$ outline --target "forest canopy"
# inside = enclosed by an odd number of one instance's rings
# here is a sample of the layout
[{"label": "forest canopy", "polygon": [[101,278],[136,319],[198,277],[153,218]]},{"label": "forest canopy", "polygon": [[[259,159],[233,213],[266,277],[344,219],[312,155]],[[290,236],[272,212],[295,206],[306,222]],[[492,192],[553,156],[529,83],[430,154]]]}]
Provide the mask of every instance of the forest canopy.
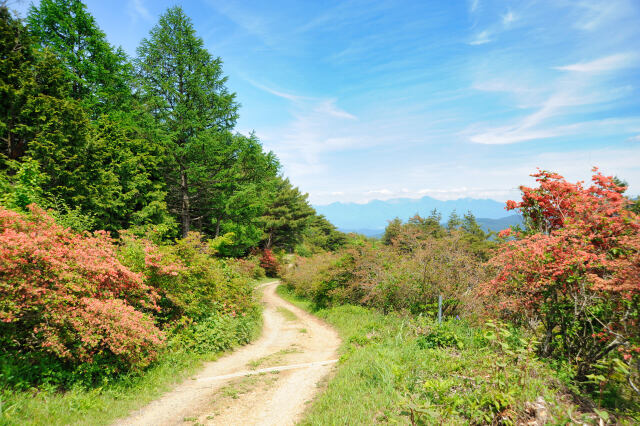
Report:
[{"label": "forest canopy", "polygon": [[234,130],[240,105],[228,87],[221,58],[211,55],[180,6],[168,9],[141,43],[134,58],[129,58],[122,49],[112,46],[81,0],[45,0],[30,8],[25,21],[16,18],[5,5],[0,8],[1,57],[0,62],[0,181],[3,205],[23,211],[32,203],[52,211],[59,222],[76,230],[105,230],[114,233],[127,228],[142,236],[150,232],[160,239],[184,238],[192,229],[211,239],[227,235],[226,246],[219,252],[228,255],[243,255],[255,248],[273,248],[293,251],[306,234],[324,234],[322,241],[341,239],[335,227],[323,223],[304,195],[281,175],[281,166],[274,152],[266,152],[255,134],[243,135]]}]

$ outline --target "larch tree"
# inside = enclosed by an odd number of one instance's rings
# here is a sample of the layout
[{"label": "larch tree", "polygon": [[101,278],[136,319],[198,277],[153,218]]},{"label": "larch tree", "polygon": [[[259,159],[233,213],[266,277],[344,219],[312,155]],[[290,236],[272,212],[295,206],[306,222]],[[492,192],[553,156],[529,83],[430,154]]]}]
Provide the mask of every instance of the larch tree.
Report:
[{"label": "larch tree", "polygon": [[105,34],[101,31],[92,15],[86,10],[86,6],[79,0],[41,0],[37,6],[32,5],[27,18],[28,28],[40,47],[50,49],[64,66],[65,74],[71,84],[71,96],[75,99],[80,100],[93,117],[121,106],[131,98],[131,86],[132,68],[123,50],[113,48],[108,42]]},{"label": "larch tree", "polygon": [[140,78],[140,90],[156,119],[165,129],[169,135],[169,151],[172,156],[172,165],[169,169],[167,177],[170,189],[175,195],[172,207],[180,218],[182,235],[186,236],[191,227],[193,203],[191,186],[198,185],[197,179],[200,171],[198,151],[207,150],[207,144],[215,143],[215,139],[208,135],[231,130],[236,123],[238,105],[235,100],[235,94],[229,92],[225,85],[227,79],[223,76],[221,58],[215,58],[205,49],[203,40],[196,35],[191,21],[180,7],[173,7],[160,17],[158,24],[151,31],[149,37],[143,40],[137,52],[136,68]]}]

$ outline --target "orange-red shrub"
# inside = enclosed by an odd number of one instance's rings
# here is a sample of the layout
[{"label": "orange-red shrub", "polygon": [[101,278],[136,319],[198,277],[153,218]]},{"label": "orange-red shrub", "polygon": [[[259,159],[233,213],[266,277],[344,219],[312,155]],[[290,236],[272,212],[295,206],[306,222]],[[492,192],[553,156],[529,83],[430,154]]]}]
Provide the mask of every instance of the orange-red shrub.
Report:
[{"label": "orange-red shrub", "polygon": [[564,359],[574,364],[579,378],[584,378],[593,368],[596,362],[614,353],[620,353],[627,362],[640,354],[640,216],[626,208],[629,202],[623,195],[625,188],[617,185],[614,179],[595,172],[590,187],[584,187],[582,183],[570,183],[557,174],[542,171],[533,175],[540,185],[536,188],[522,187],[522,202],[508,201],[508,209],[520,209],[525,217],[529,231],[502,245],[492,262],[498,270],[497,277],[483,287],[483,292],[498,311],[508,317],[539,325],[542,331],[540,353]]},{"label": "orange-red shrub", "polygon": [[151,313],[157,310],[155,291],[144,283],[142,276],[123,266],[115,257],[115,247],[110,237],[104,232],[78,234],[57,224],[47,213],[35,206],[30,206],[30,214],[25,215],[0,207],[0,331],[2,343],[22,350],[48,353],[68,362],[77,363],[92,361],[96,357],[113,359],[123,368],[145,366],[155,357],[165,335],[154,325]]}]

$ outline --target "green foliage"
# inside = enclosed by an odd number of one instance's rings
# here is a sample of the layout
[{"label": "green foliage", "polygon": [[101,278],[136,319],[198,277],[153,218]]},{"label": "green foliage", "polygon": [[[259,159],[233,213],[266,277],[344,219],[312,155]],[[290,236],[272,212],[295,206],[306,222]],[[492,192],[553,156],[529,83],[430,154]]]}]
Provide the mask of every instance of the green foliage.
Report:
[{"label": "green foliage", "polygon": [[397,217],[388,223],[383,236],[382,240],[386,245],[390,245],[393,241],[398,236],[402,229],[403,224],[401,219]]},{"label": "green foliage", "polygon": [[23,211],[27,211],[27,206],[33,204],[46,205],[43,194],[42,185],[46,178],[40,171],[38,162],[27,157],[21,164],[16,161],[8,160],[7,163],[12,172],[9,176],[0,175],[0,204],[10,208]]},{"label": "green foliage", "polygon": [[205,48],[202,39],[197,37],[191,21],[179,7],[172,7],[160,17],[159,23],[151,30],[149,38],[143,39],[139,47],[136,66],[140,79],[140,91],[157,121],[170,136],[168,148],[171,155],[167,178],[171,193],[175,195],[169,199],[172,207],[179,212],[183,238],[189,233],[193,216],[193,187],[202,184],[202,170],[216,170],[208,160],[217,152],[220,145],[224,146],[225,136],[221,144],[216,143],[220,133],[230,131],[237,118],[237,105],[234,93],[229,93],[225,86],[226,78],[222,74],[222,62],[220,58],[213,58]]},{"label": "green foliage", "polygon": [[213,314],[238,314],[246,312],[253,306],[252,288],[249,284],[253,277],[242,275],[240,270],[231,267],[215,257],[210,244],[198,233],[192,232],[186,238],[178,240],[174,244],[157,246],[148,240],[139,238],[131,234],[123,234],[119,254],[124,264],[137,272],[143,273],[149,285],[158,290],[161,297],[159,303],[162,308],[161,321],[170,323],[185,317],[192,321],[199,321]]},{"label": "green foliage", "polygon": [[[125,227],[157,225],[170,234],[173,225],[164,205],[165,190],[160,173],[163,155],[159,135],[150,129],[145,114],[138,105],[133,103],[125,57],[116,54],[79,1],[42,1],[38,8],[32,6],[28,20],[33,36],[26,36],[21,24],[3,13],[2,27],[11,29],[13,50],[21,53],[19,66],[12,62],[13,68],[2,70],[3,87],[12,103],[3,108],[0,117],[0,131],[5,142],[3,154],[10,159],[26,163],[36,161],[42,177],[39,181],[39,204],[44,207],[54,207],[77,228],[104,229],[115,231]],[[14,181],[16,167],[3,166],[5,180]],[[113,98],[129,99],[126,104]],[[47,49],[38,50],[36,42]],[[83,217],[90,220],[75,220]]]},{"label": "green foliage", "polygon": [[133,111],[125,112],[113,112],[109,115],[104,115],[93,121],[90,141],[86,149],[86,154],[92,165],[87,171],[86,196],[82,203],[85,210],[93,214],[98,228],[115,231],[132,227],[142,230],[152,227],[157,231],[169,236],[175,233],[175,221],[169,214],[165,199],[166,191],[161,172],[164,160],[165,150],[159,137],[149,134],[144,127],[145,113]]},{"label": "green foliage", "polygon": [[175,347],[200,354],[214,353],[231,349],[239,344],[249,343],[257,334],[260,323],[260,312],[257,307],[241,314],[235,313],[224,315],[217,313],[212,314],[175,334],[169,345]]},{"label": "green foliage", "polygon": [[[26,26],[4,7],[0,8],[0,35],[2,42],[0,61],[0,187],[17,198],[5,202],[23,209],[30,201],[55,211],[61,222],[80,230],[102,229],[115,233],[128,228],[141,237],[151,231],[159,238],[168,239],[176,235],[179,221],[183,238],[191,227],[211,237],[234,233],[234,240],[220,246],[217,253],[224,256],[244,256],[275,231],[265,223],[270,205],[289,205],[291,213],[280,227],[282,248],[292,250],[311,223],[306,219],[312,210],[301,194],[288,194],[283,188],[284,180],[277,178],[280,165],[274,154],[265,152],[255,135],[246,136],[231,133],[238,115],[235,95],[227,90],[221,60],[212,56],[197,36],[190,20],[179,7],[169,9],[140,46],[134,68],[122,50],[112,47],[81,0],[44,0],[30,8]],[[314,235],[318,244],[333,245],[336,234],[316,220],[319,225]],[[14,162],[25,163],[20,176],[15,176],[21,166]]]},{"label": "green foliage", "polygon": [[266,277],[265,271],[260,265],[260,259],[257,255],[253,255],[245,258],[231,258],[226,260],[227,265],[234,269],[241,275],[254,278],[254,279],[261,280]]},{"label": "green foliage", "polygon": [[295,253],[301,256],[308,257],[314,254],[324,251],[335,251],[345,246],[347,242],[347,236],[340,231],[322,215],[315,214],[311,219],[309,224],[302,232],[302,240],[295,248]]},{"label": "green foliage", "polygon": [[[178,6],[167,11],[139,48],[134,65],[120,49],[111,46],[81,0],[43,0],[31,6],[25,24],[0,4],[0,205],[3,218],[16,222],[0,229],[2,251],[0,271],[0,422],[23,424],[28,419],[47,424],[54,410],[53,422],[75,422],[89,412],[88,419],[110,418],[103,407],[113,407],[141,382],[175,360],[179,364],[190,358],[183,352],[206,354],[245,343],[255,334],[259,317],[250,281],[266,276],[258,257],[249,255],[270,235],[276,235],[273,246],[279,253],[304,243],[313,251],[339,248],[344,238],[326,219],[316,216],[305,197],[278,175],[280,164],[273,153],[265,151],[255,135],[232,134],[239,107],[222,74],[222,61],[208,53],[189,20]],[[287,209],[286,220],[272,226],[280,208]],[[226,259],[222,256],[248,256],[244,259]],[[180,230],[183,238],[172,242]],[[25,390],[37,386],[36,394]],[[169,347],[160,342],[167,336]]]},{"label": "green foliage", "polygon": [[[438,295],[444,296],[444,314],[452,316],[461,314],[472,316],[476,310],[470,309],[476,302],[472,290],[485,279],[486,271],[483,265],[473,252],[465,237],[464,231],[456,230],[442,234],[428,222],[416,216],[410,224],[391,223],[393,229],[387,236],[394,235],[389,244],[363,241],[355,241],[337,254],[319,254],[309,259],[299,258],[283,275],[284,280],[294,286],[298,294],[308,296],[324,307],[342,303],[358,303],[378,308],[385,312],[396,310],[408,310],[414,313],[436,314]],[[434,237],[434,230],[440,236]]]},{"label": "green foliage", "polygon": [[148,366],[156,357],[163,344],[164,333],[156,327],[152,313],[156,311],[156,293],[134,273],[117,261],[112,241],[103,233],[78,234],[57,224],[43,211],[31,205],[29,214],[22,214],[0,207],[0,357],[12,359],[19,364],[41,359],[48,365],[58,365],[58,370],[77,370],[90,365],[103,366],[90,372],[103,371],[107,375]]},{"label": "green foliage", "polygon": [[131,97],[130,85],[132,76],[131,67],[124,52],[120,49],[116,50],[107,42],[105,34],[99,29],[93,17],[87,12],[86,7],[80,0],[41,0],[37,6],[31,6],[27,19],[28,28],[40,47],[49,49],[64,66],[64,79],[69,81],[71,86],[71,96],[81,102],[93,118],[115,109],[121,110]]},{"label": "green foliage", "polygon": [[302,194],[299,189],[292,186],[288,179],[278,178],[276,179],[274,197],[262,218],[266,235],[264,245],[265,249],[271,249],[273,245],[291,252],[296,245],[302,240],[304,230],[308,228],[315,214],[314,210],[309,204],[307,200],[309,194]]},{"label": "green foliage", "polygon": [[[208,244],[195,233],[171,246],[157,246],[132,234],[122,233],[122,243],[116,248],[105,234],[77,234],[56,224],[40,210],[33,207],[30,216],[2,209],[0,232],[1,263],[0,274],[0,388],[25,391],[35,386],[45,389],[72,389],[79,386],[91,388],[120,381],[124,374],[139,374],[146,368],[154,368],[154,361],[168,351],[189,351],[202,354],[227,350],[238,344],[244,344],[254,337],[258,329],[260,313],[252,297],[251,277],[244,276],[244,271],[212,256]],[[165,334],[169,336],[169,347],[163,344]]]},{"label": "green foliage", "polygon": [[26,105],[37,90],[37,84],[33,71],[34,53],[31,48],[32,40],[26,29],[18,19],[14,18],[8,8],[4,5],[0,5],[0,144],[1,154],[11,159],[15,159],[24,154],[26,142],[32,132],[32,122],[28,118],[29,114],[24,110],[28,109]]},{"label": "green foliage", "polygon": [[[141,408],[153,400],[158,398],[197,371],[201,366],[203,361],[211,361],[219,356],[218,352],[199,353],[172,345],[172,349],[162,353],[158,361],[142,372],[136,372],[111,378],[102,375],[97,387],[89,381],[78,381],[81,372],[74,373],[66,380],[58,376],[66,373],[56,364],[47,366],[46,361],[36,357],[28,364],[22,364],[18,369],[14,359],[0,358],[0,425],[48,424],[62,425],[73,424],[111,424],[124,414]],[[259,315],[253,313],[226,320],[235,323],[228,328],[236,330],[237,342],[226,341],[233,346],[246,343],[247,337],[253,338],[260,327]],[[46,382],[53,384],[63,382],[75,383],[66,391],[61,393],[57,387],[43,384],[36,390],[29,387],[43,377]],[[17,386],[6,386],[11,382]],[[92,368],[86,364],[84,368]]]},{"label": "green foliage", "polygon": [[464,345],[455,333],[443,327],[437,327],[425,334],[419,336],[416,340],[417,344],[420,349],[428,349],[452,347],[459,349],[463,349]]}]

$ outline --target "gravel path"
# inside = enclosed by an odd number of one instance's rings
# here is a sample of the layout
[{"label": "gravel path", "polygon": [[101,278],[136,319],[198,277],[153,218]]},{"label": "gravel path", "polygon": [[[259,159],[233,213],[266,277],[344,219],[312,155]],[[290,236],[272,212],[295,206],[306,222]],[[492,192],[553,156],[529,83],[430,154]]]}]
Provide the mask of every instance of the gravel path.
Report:
[{"label": "gravel path", "polygon": [[207,425],[294,425],[301,417],[307,405],[317,393],[323,380],[327,378],[337,358],[337,351],[340,341],[336,332],[325,323],[279,297],[275,292],[278,281],[262,285],[264,309],[263,314],[264,325],[261,337],[253,343],[243,347],[213,362],[207,363],[200,373],[192,377],[142,409],[119,421],[115,425],[192,425],[197,423]]}]

